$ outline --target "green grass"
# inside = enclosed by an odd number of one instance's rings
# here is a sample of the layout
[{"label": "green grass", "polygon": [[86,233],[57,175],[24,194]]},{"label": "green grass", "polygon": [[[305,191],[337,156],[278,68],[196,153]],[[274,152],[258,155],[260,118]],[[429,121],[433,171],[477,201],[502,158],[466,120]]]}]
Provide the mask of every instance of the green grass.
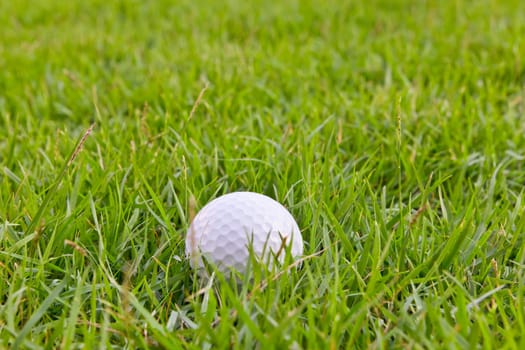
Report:
[{"label": "green grass", "polygon": [[[525,38],[525,6],[521,0],[439,1],[354,1],[288,0],[269,4],[263,1],[14,1],[0,0],[0,311],[0,348],[251,348],[308,349],[367,348],[525,348]],[[282,202],[298,220],[306,244],[303,266],[279,276],[255,274],[251,282],[236,286],[219,276],[206,284],[196,278],[184,256],[184,236],[189,223],[191,197],[199,208],[217,195],[237,190],[262,192]],[[91,123],[95,125],[79,153],[74,150]]]}]

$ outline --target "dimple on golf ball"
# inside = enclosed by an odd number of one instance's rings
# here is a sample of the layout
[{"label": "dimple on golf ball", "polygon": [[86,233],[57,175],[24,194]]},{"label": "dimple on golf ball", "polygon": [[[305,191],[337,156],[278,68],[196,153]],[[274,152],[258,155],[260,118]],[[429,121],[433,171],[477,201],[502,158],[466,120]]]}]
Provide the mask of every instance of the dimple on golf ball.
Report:
[{"label": "dimple on golf ball", "polygon": [[269,267],[273,266],[275,259],[282,264],[288,248],[293,258],[303,254],[303,242],[300,230],[293,217],[285,207],[268,196],[251,192],[233,192],[214,199],[202,208],[192,221],[186,236],[186,254],[190,259],[190,265],[197,270],[204,267],[203,256],[208,263],[212,263],[222,272],[227,272],[232,269],[244,274],[250,261],[250,250],[255,255],[256,259]]}]

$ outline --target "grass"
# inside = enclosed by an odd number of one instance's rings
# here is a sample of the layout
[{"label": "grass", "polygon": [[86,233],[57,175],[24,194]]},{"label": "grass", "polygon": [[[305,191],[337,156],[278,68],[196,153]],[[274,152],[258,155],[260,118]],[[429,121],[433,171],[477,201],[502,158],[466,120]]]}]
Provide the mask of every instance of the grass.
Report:
[{"label": "grass", "polygon": [[[289,348],[493,348],[520,349],[525,347],[525,220],[524,211],[525,151],[525,8],[521,0],[439,1],[281,1],[270,5],[261,1],[99,1],[67,2],[37,1],[1,1],[0,73],[0,348]],[[305,257],[299,270],[291,268],[280,275],[255,274],[252,281],[236,286],[218,275],[207,284],[196,278],[184,256],[184,238],[189,222],[191,197],[199,208],[219,194],[237,190],[262,192],[282,202],[298,220],[305,242]],[[82,151],[76,147],[84,134]]]}]

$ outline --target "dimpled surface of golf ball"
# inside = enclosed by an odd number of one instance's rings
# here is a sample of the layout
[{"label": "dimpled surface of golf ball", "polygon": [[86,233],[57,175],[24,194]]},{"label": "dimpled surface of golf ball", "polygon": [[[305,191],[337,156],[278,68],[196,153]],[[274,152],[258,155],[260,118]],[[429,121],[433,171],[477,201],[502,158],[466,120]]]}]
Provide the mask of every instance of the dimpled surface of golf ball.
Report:
[{"label": "dimpled surface of golf ball", "polygon": [[200,269],[204,268],[203,255],[208,263],[213,263],[223,273],[228,272],[231,268],[245,274],[250,258],[250,248],[259,262],[263,262],[271,267],[276,259],[282,264],[286,254],[286,249],[290,249],[291,254],[294,258],[303,254],[303,242],[300,230],[295,220],[286,208],[271,198],[261,194],[250,192],[233,192],[214,199],[202,208],[195,217],[191,224],[186,237],[186,254],[190,259],[190,263],[193,268]]}]

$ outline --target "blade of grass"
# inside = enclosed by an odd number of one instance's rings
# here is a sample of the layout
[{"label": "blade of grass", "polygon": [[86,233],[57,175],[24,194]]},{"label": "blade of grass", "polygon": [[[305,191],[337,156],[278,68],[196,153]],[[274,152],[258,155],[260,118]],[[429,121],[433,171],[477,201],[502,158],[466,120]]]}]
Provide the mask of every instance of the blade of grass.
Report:
[{"label": "blade of grass", "polygon": [[46,313],[49,308],[56,300],[66,285],[66,280],[64,279],[53,289],[46,299],[42,302],[37,310],[33,314],[18,334],[12,346],[12,349],[16,350],[20,348],[25,338],[42,317],[44,317]]},{"label": "blade of grass", "polygon": [[91,133],[95,125],[93,123],[84,133],[77,142],[70,155],[60,171],[57,177],[50,188],[47,192],[35,215],[33,217],[30,223],[25,231],[25,234],[28,235],[32,233],[40,222],[41,219],[51,200],[56,193],[58,187],[65,176],[69,168],[82,149],[83,146],[87,138]]}]

